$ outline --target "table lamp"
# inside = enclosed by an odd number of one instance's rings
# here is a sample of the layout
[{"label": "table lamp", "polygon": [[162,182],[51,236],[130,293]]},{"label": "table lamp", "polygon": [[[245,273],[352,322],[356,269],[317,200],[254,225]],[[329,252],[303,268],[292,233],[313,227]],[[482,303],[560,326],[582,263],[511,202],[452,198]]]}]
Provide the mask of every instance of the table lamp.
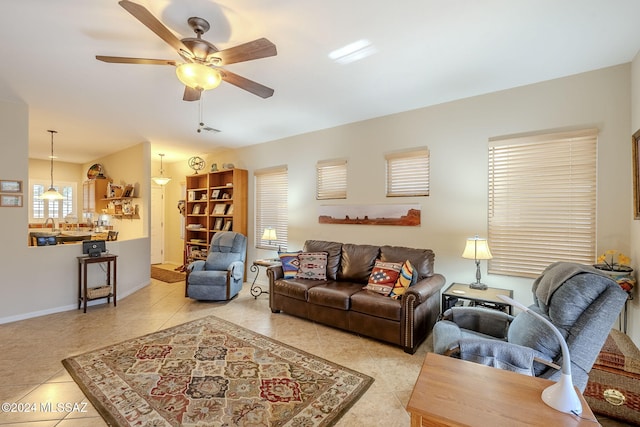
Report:
[{"label": "table lamp", "polygon": [[[273,241],[277,240],[277,236],[276,231],[275,229],[271,227],[266,227],[268,228],[265,228],[261,239],[263,240],[267,240],[271,246]],[[278,248],[278,252],[280,252],[280,245]]]},{"label": "table lamp", "polygon": [[492,256],[486,239],[479,238],[477,235],[472,238],[467,239],[465,248],[463,252],[462,257],[466,259],[474,259],[476,264],[476,281],[470,284],[470,288],[475,289],[486,290],[488,285],[481,283],[480,259],[491,259]]},{"label": "table lamp", "polygon": [[509,297],[502,295],[498,295],[502,300],[511,305],[516,307],[525,312],[527,312],[540,320],[548,326],[554,333],[558,339],[561,345],[562,355],[563,361],[561,369],[561,377],[559,381],[543,390],[542,395],[542,400],[549,406],[561,412],[579,415],[582,413],[582,405],[573,385],[572,380],[570,354],[565,339],[557,328],[547,319],[541,315]]}]

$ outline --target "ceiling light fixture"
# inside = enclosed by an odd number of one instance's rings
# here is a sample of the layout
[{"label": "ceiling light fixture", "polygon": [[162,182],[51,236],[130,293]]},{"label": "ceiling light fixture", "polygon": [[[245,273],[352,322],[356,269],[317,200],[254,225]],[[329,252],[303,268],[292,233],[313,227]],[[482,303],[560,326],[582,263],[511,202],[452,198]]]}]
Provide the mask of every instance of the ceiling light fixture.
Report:
[{"label": "ceiling light fixture", "polygon": [[346,64],[360,60],[377,52],[377,49],[371,43],[371,42],[365,39],[361,39],[337,49],[329,53],[329,58],[340,64]]},{"label": "ceiling light fixture", "polygon": [[62,195],[54,188],[53,183],[53,163],[54,159],[53,144],[54,134],[58,132],[54,130],[46,130],[51,133],[51,144],[50,167],[50,186],[48,190],[41,195],[41,199],[56,200],[64,199],[63,195]]},{"label": "ceiling light fixture", "polygon": [[198,62],[194,62],[190,63],[185,63],[181,64],[176,67],[176,74],[179,80],[185,85],[189,87],[200,91],[213,89],[219,86],[222,80],[222,77],[219,71],[215,69]]},{"label": "ceiling light fixture", "polygon": [[158,154],[160,157],[160,163],[161,161],[160,170],[160,176],[158,176],[152,177],[152,180],[157,184],[162,186],[167,184],[171,179],[170,177],[165,177],[163,174],[163,165],[162,161],[165,154]]}]

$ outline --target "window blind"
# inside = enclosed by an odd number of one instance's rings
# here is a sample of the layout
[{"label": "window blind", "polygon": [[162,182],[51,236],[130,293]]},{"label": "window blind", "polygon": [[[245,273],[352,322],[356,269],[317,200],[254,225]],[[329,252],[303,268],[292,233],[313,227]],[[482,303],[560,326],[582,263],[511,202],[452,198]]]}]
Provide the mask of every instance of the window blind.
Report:
[{"label": "window blind", "polygon": [[[268,249],[276,249],[286,250],[288,238],[287,236],[288,224],[288,174],[286,166],[260,170],[254,172],[255,188],[255,222],[254,239],[257,248]],[[274,228],[276,232],[277,240],[273,241],[262,240],[263,231],[268,227]]]},{"label": "window blind", "polygon": [[316,199],[320,200],[333,199],[346,199],[347,195],[347,160],[333,160],[331,161],[322,161],[317,163],[316,170],[317,174],[316,185]]},{"label": "window blind", "polygon": [[551,263],[557,261],[568,261],[591,264],[595,258],[596,216],[596,156],[597,130],[590,129],[582,131],[542,135],[530,137],[489,140],[489,201],[488,212],[489,242],[493,257],[488,264],[489,273],[529,277],[536,277]]},{"label": "window blind", "polygon": [[429,196],[429,153],[428,149],[424,148],[415,150],[385,154],[387,169],[387,182],[386,197]]}]

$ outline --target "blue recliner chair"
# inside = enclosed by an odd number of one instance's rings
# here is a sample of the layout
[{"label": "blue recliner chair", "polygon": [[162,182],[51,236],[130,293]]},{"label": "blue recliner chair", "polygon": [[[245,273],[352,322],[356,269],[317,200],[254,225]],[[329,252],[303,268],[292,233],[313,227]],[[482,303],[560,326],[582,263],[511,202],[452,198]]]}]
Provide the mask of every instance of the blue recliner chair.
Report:
[{"label": "blue recliner chair", "polygon": [[[503,369],[554,380],[560,378],[560,371],[556,369],[563,364],[559,341],[549,327],[527,312],[522,312],[514,317],[499,311],[476,307],[453,307],[445,312],[441,321],[437,322],[433,329],[434,352]],[[549,266],[533,284],[534,304],[528,307],[545,317],[554,324],[566,340],[570,354],[573,384],[583,391],[588,381],[588,374],[627,298],[627,294],[617,283],[590,266],[564,262],[558,262]]]},{"label": "blue recliner chair", "polygon": [[208,255],[206,260],[193,261],[187,268],[186,289],[186,296],[199,300],[208,300],[221,301],[228,300],[236,296],[243,287],[247,241],[246,236],[235,232],[218,232],[212,238]]}]

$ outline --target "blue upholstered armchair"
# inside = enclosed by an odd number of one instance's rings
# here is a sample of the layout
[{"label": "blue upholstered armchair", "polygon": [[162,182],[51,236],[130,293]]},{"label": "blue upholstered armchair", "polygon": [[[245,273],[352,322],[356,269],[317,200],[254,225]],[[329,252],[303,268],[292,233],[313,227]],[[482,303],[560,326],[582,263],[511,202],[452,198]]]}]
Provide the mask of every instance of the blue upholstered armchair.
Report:
[{"label": "blue upholstered armchair", "polygon": [[[514,317],[499,311],[476,307],[453,307],[445,312],[442,320],[436,323],[433,330],[434,352],[499,368],[555,380],[559,379],[562,360],[560,344],[548,326],[527,312],[522,312]],[[579,264],[562,262],[551,264],[533,284],[534,304],[528,308],[543,315],[557,327],[567,342],[571,358],[572,379],[575,386],[584,392],[588,379],[588,374],[627,298],[626,294],[618,284],[592,267]]]},{"label": "blue upholstered armchair", "polygon": [[247,239],[244,235],[234,232],[218,232],[212,238],[208,255],[206,261],[200,260],[192,262],[187,268],[186,291],[186,296],[200,300],[212,300],[219,301],[228,300],[236,296],[242,288],[244,279]]}]

